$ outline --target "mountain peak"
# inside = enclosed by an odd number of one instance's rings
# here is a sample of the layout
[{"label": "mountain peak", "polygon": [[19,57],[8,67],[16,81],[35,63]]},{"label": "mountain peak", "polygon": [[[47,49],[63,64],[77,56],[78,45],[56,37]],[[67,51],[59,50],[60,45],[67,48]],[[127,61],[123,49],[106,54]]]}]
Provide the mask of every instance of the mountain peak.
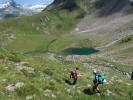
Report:
[{"label": "mountain peak", "polygon": [[9,0],[8,3],[9,7],[18,8],[20,8],[22,6],[15,1],[17,0]]},{"label": "mountain peak", "polygon": [[45,9],[47,5],[42,4],[30,5],[25,6],[27,5],[21,5],[16,2],[16,0],[8,0],[8,2],[2,4],[1,2],[0,7],[0,19],[8,18],[20,16],[26,15],[27,16],[32,16],[30,15],[34,14],[41,12],[44,8]]},{"label": "mountain peak", "polygon": [[18,4],[17,4],[15,0],[9,0],[9,5],[16,8]]},{"label": "mountain peak", "polygon": [[9,0],[9,1],[5,3],[1,3],[0,5],[0,9],[4,9],[10,7],[17,8],[21,6],[15,2],[17,1],[13,0]]}]

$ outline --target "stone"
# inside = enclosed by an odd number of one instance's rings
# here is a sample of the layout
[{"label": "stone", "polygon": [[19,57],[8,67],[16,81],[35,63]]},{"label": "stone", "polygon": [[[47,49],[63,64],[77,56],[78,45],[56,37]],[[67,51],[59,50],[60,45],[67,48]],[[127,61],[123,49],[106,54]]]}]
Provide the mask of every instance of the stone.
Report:
[{"label": "stone", "polygon": [[25,66],[25,65],[29,63],[26,62],[20,62],[22,63],[18,63],[17,62],[16,67],[18,71],[25,70],[29,73],[32,74],[36,73],[35,72],[35,69],[34,68]]},{"label": "stone", "polygon": [[130,74],[126,73],[126,76],[130,79],[131,78]]},{"label": "stone", "polygon": [[20,65],[28,65],[30,63],[26,62],[20,62]]},{"label": "stone", "polygon": [[105,95],[109,96],[113,93],[109,90],[106,90],[107,94]]},{"label": "stone", "polygon": [[48,89],[47,89],[43,92],[46,93],[51,93],[52,91]]},{"label": "stone", "polygon": [[88,84],[88,87],[91,87],[91,84]]},{"label": "stone", "polygon": [[98,96],[100,96],[100,93],[95,94]]},{"label": "stone", "polygon": [[126,83],[126,85],[131,86],[131,84],[130,83]]},{"label": "stone", "polygon": [[75,32],[76,30],[78,33],[79,29],[80,28],[75,28]]},{"label": "stone", "polygon": [[56,95],[52,94],[52,96],[51,94],[52,98],[56,98]]},{"label": "stone", "polygon": [[73,86],[73,89],[77,88],[75,87],[77,86]]},{"label": "stone", "polygon": [[7,80],[8,79],[3,79],[2,82],[6,82]]},{"label": "stone", "polygon": [[67,92],[70,93],[72,91],[69,89],[67,89]]},{"label": "stone", "polygon": [[49,97],[50,97],[50,94],[46,93],[44,93],[44,96]]},{"label": "stone", "polygon": [[23,82],[19,82],[15,84],[15,89],[19,88],[24,87],[25,84]]},{"label": "stone", "polygon": [[78,91],[76,92],[80,94],[82,92],[80,90],[76,90]]},{"label": "stone", "polygon": [[31,100],[33,97],[34,96],[26,96],[26,100]]},{"label": "stone", "polygon": [[123,81],[121,80],[115,80],[119,83],[123,83]]},{"label": "stone", "polygon": [[5,87],[7,91],[12,92],[13,92],[17,89],[23,87],[24,87],[25,84],[23,82],[19,82],[17,83],[14,85],[15,84],[11,84],[6,87]]},{"label": "stone", "polygon": [[110,90],[106,90],[106,95],[108,96],[112,95],[115,96],[115,93],[111,92]]},{"label": "stone", "polygon": [[16,91],[15,90],[15,86],[12,84],[8,85],[7,87],[5,87],[7,91],[12,92]]},{"label": "stone", "polygon": [[34,74],[35,72],[34,73],[34,68],[30,67],[24,67],[25,71],[26,69],[28,73]]}]

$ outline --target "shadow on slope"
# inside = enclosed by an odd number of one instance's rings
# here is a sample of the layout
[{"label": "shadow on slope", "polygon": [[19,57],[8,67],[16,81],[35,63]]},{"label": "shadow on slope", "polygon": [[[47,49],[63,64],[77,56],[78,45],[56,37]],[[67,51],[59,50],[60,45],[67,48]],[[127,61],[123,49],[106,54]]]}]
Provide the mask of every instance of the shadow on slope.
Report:
[{"label": "shadow on slope", "polygon": [[96,8],[99,8],[100,9],[98,13],[97,14],[98,17],[102,17],[110,15],[114,13],[120,12],[121,11],[125,11],[123,10],[127,8],[127,5],[128,7],[130,3],[129,0],[108,0],[110,1],[106,0],[108,1],[104,0],[99,0],[99,1],[95,3]]},{"label": "shadow on slope", "polygon": [[53,0],[55,1],[44,10],[48,9],[47,10],[50,8],[50,9],[53,8],[51,9],[56,9],[61,10],[61,9],[65,10],[72,11],[76,9],[80,9],[81,8],[77,5],[76,0]]},{"label": "shadow on slope", "polygon": [[85,88],[83,91],[84,94],[89,95],[94,95],[96,93],[92,92],[91,88]]}]

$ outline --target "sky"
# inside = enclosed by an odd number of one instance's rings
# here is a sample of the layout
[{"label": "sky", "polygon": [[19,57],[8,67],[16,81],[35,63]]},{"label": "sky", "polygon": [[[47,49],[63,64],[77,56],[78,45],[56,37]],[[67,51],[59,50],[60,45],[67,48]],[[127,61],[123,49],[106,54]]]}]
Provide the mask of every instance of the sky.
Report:
[{"label": "sky", "polygon": [[[19,4],[23,5],[27,4],[25,5],[38,4],[47,4],[47,5],[54,1],[55,0],[14,0]],[[0,0],[0,3],[4,3],[10,0]]]}]

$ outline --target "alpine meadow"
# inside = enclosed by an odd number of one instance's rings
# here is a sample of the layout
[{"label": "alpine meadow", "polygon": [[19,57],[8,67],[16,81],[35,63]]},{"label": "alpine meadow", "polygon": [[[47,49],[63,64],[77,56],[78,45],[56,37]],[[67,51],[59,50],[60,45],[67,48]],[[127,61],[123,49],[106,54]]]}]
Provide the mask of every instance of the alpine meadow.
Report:
[{"label": "alpine meadow", "polygon": [[[0,100],[133,100],[133,0],[55,0],[43,10],[39,13],[36,13],[29,16],[16,16],[5,18],[0,20]],[[96,83],[100,81],[96,78],[99,76],[98,73],[104,73],[104,78],[105,78],[103,83]],[[77,77],[73,76],[72,72],[77,72]],[[75,82],[74,84],[70,83],[74,80]]]}]

